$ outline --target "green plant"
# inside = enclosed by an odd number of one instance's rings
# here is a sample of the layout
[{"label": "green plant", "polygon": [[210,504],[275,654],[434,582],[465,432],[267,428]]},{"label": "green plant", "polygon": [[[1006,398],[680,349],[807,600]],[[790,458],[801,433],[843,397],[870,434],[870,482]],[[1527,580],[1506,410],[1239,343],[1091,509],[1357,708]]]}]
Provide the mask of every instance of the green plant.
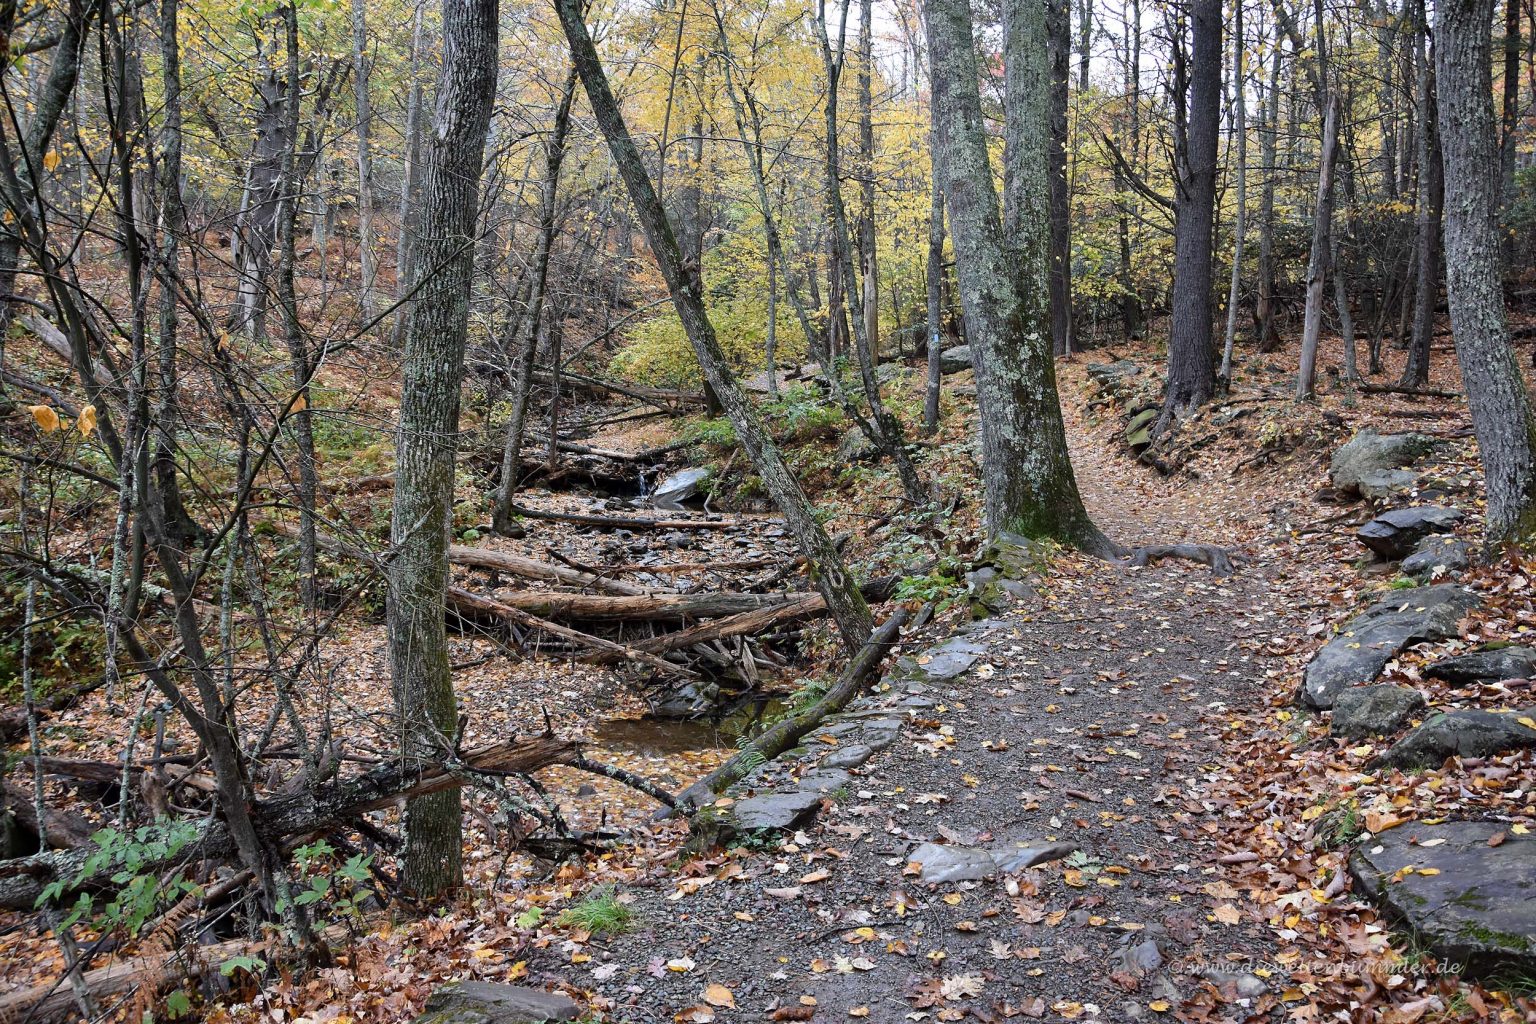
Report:
[{"label": "green plant", "polygon": [[[355,854],[340,864],[335,863],[336,851],[324,840],[294,849],[294,879],[297,891],[291,898],[294,906],[308,906],[326,912],[325,916],[354,920],[361,918],[361,904],[373,894],[367,883],[370,879],[371,855]],[[286,898],[278,901],[279,912],[286,908]]]},{"label": "green plant", "polygon": [[1358,801],[1351,799],[1336,804],[1320,817],[1314,832],[1318,843],[1328,849],[1333,849],[1353,843],[1364,832],[1363,817],[1359,809]]},{"label": "green plant", "polygon": [[1388,587],[1392,590],[1403,590],[1417,588],[1418,582],[1412,578],[1400,576],[1392,580]]},{"label": "green plant", "polygon": [[[58,927],[64,930],[85,919],[98,931],[120,930],[129,937],[135,937],[148,919],[199,888],[178,871],[163,875],[160,869],[201,835],[196,823],[159,821],[130,831],[103,829],[90,836],[94,847],[72,879],[57,879],[43,888],[34,906],[59,905],[68,894],[76,892],[74,903]],[[98,908],[95,894],[80,889],[86,882],[105,876],[117,889],[112,899]]]},{"label": "green plant", "polygon": [[936,570],[927,574],[906,576],[898,580],[892,599],[901,602],[938,602],[938,610],[942,611],[948,608],[959,595],[960,581],[958,577]]},{"label": "green plant", "polygon": [[720,448],[730,448],[735,446],[737,442],[736,433],[731,422],[724,418],[694,420],[685,425],[681,431],[681,439],[692,444]]},{"label": "green plant", "polygon": [[558,925],[580,927],[594,934],[620,934],[628,930],[632,925],[634,914],[620,899],[615,886],[604,886],[589,895],[581,902],[563,912],[557,920]]}]

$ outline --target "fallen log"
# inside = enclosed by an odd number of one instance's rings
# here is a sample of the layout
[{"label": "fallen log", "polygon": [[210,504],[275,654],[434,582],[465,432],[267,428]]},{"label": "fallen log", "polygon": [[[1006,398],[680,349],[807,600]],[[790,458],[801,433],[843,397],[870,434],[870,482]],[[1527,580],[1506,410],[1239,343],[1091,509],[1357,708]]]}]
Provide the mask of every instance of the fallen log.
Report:
[{"label": "fallen log", "polygon": [[449,587],[447,594],[448,603],[461,615],[466,614],[499,618],[510,623],[539,630],[597,651],[610,661],[627,660],[647,665],[666,675],[691,679],[698,678],[697,674],[686,667],[669,662],[652,654],[551,622],[509,604],[456,587]]},{"label": "fallen log", "polygon": [[[521,578],[586,589],[593,589],[616,595],[639,596],[654,592],[655,588],[646,588],[511,552],[456,544],[449,547],[449,561],[457,565],[503,572]],[[322,550],[377,564],[376,556],[349,542],[325,533],[316,533],[316,543]],[[270,524],[277,533],[295,540],[299,535],[297,528],[284,524]]]},{"label": "fallen log", "polygon": [[[217,975],[225,963],[238,956],[273,957],[270,944],[237,939],[166,953],[135,956],[83,972],[80,979],[84,990],[100,1004],[143,991],[154,998],[182,981],[195,981],[209,975]],[[58,981],[41,983],[0,996],[0,1020],[13,1021],[24,1019],[35,1024],[72,1019],[80,1016],[76,998],[76,988]],[[347,939],[347,926],[335,925],[322,932],[320,938],[327,944],[339,944]]]},{"label": "fallen log", "polygon": [[[629,383],[621,384],[570,371],[565,371],[561,373],[562,385],[580,390],[621,395],[663,407],[678,408],[686,406],[702,406],[706,403],[703,394],[663,389]],[[542,385],[550,384],[553,378],[549,371],[536,369],[532,372],[533,380]]]},{"label": "fallen log", "polygon": [[[789,715],[751,742],[709,775],[690,786],[676,799],[676,811],[688,813],[713,799],[715,795],[744,778],[757,767],[793,747],[828,716],[839,711],[861,691],[869,677],[876,672],[910,616],[906,608],[898,608],[887,620],[871,633],[870,637],[840,674],[836,682],[823,698],[807,709]],[[674,812],[670,809],[657,814],[658,819],[668,817]]]},{"label": "fallen log", "polygon": [[[567,513],[535,509],[515,504],[511,508],[514,514],[526,518],[563,522],[613,529],[645,530],[652,529],[678,529],[722,530],[745,526],[745,521],[732,519],[712,520],[678,519],[660,519],[644,517],[612,516],[578,513]],[[765,525],[777,525],[780,520],[761,520]]]},{"label": "fallen log", "polygon": [[521,578],[551,582],[574,587],[597,590],[616,595],[639,596],[657,592],[657,588],[647,588],[557,564],[540,561],[523,555],[486,548],[452,545],[449,549],[449,561],[456,565],[504,572]]},{"label": "fallen log", "polygon": [[1458,399],[1462,397],[1460,392],[1445,390],[1425,388],[1417,388],[1400,385],[1380,384],[1362,382],[1359,386],[1360,390],[1366,393],[1379,394],[1393,394],[1419,398]]},{"label": "fallen log", "polygon": [[0,816],[9,813],[20,827],[33,837],[43,834],[49,847],[56,850],[68,850],[84,845],[96,829],[84,818],[73,810],[44,806],[44,829],[39,833],[35,795],[30,790],[6,780],[0,787],[4,806],[0,808]]},{"label": "fallen log", "polygon": [[[398,761],[375,768],[350,779],[322,786],[315,790],[257,801],[252,814],[263,837],[275,843],[327,834],[368,811],[392,806],[407,798],[459,787],[476,773],[499,775],[528,774],[554,764],[573,764],[581,756],[576,742],[549,735],[492,743],[460,753],[452,763],[437,762],[409,765]],[[0,907],[31,910],[46,886],[56,880],[74,881],[80,874],[90,849],[75,849],[0,862]],[[223,821],[212,817],[200,825],[200,835],[177,854],[177,860],[224,859],[234,855],[234,843]],[[141,864],[140,871],[153,870],[160,865]]]},{"label": "fallen log", "polygon": [[[689,594],[667,593],[643,595],[598,595],[555,592],[519,591],[482,599],[520,610],[545,619],[554,618],[593,621],[681,621],[720,617],[773,608],[807,599],[815,595],[804,593],[782,594],[762,594],[723,592]],[[455,594],[451,599],[457,607],[460,598]]]},{"label": "fallen log", "polygon": [[[734,636],[759,634],[776,625],[822,614],[826,611],[825,600],[817,593],[778,605],[712,620],[682,630],[639,642],[633,645],[636,650],[650,654],[659,654]],[[602,663],[609,657],[601,654],[592,660]]]}]

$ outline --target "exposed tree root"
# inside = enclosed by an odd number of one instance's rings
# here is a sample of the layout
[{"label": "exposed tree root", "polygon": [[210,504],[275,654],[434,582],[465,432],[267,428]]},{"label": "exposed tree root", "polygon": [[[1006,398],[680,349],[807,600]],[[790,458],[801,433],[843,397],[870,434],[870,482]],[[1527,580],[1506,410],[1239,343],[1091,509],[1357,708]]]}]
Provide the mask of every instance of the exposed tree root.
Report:
[{"label": "exposed tree root", "polygon": [[1180,543],[1147,545],[1130,550],[1126,559],[1131,566],[1144,567],[1164,559],[1173,558],[1194,561],[1208,566],[1217,577],[1227,577],[1236,572],[1231,553],[1227,549],[1211,544]]}]

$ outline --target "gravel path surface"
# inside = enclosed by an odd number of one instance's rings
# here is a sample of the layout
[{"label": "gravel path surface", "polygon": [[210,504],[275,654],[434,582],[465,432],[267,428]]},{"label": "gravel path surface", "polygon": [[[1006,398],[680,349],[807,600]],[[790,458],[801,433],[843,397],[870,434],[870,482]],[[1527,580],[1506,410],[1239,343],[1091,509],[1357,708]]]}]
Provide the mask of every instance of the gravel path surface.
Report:
[{"label": "gravel path surface", "polygon": [[[815,820],[777,846],[741,847],[699,864],[700,874],[671,891],[639,893],[636,929],[592,948],[591,977],[569,976],[619,1004],[612,1019],[636,1022],[683,1020],[1156,1019],[1191,999],[1248,1016],[1277,1003],[1279,977],[1263,967],[1273,952],[1269,930],[1237,911],[1238,893],[1223,877],[1214,842],[1220,807],[1202,799],[1202,786],[1226,774],[1226,710],[1266,702],[1262,650],[1270,638],[1292,631],[1284,593],[1269,588],[1261,563],[1226,581],[1185,563],[1134,571],[1073,559],[1065,576],[1052,576],[1040,604],[982,624],[969,635],[987,651],[966,673],[908,700],[901,738],[856,770]],[[911,857],[923,842],[981,849],[1021,841],[1038,847],[1063,842],[1079,851],[1033,869],[986,879],[928,883]],[[836,750],[836,738],[823,734],[810,744]],[[900,687],[879,698],[898,704]]]}]

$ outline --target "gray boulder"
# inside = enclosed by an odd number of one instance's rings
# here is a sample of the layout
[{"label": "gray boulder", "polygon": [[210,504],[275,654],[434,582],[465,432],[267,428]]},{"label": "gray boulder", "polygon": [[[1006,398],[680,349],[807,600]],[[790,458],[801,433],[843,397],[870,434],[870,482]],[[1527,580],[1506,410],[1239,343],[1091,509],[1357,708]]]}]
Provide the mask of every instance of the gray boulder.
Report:
[{"label": "gray boulder", "polygon": [[1090,364],[1086,370],[1086,375],[1104,391],[1113,392],[1120,390],[1128,383],[1129,379],[1142,373],[1142,368],[1132,360],[1124,359],[1109,364]]},{"label": "gray boulder", "polygon": [[943,350],[940,354],[940,368],[942,373],[955,373],[973,368],[973,357],[971,347],[967,345],[960,345]]},{"label": "gray boulder", "polygon": [[[1444,961],[1448,974],[1460,967],[1475,975],[1507,970],[1530,976],[1536,972],[1536,838],[1510,835],[1499,822],[1460,821],[1434,825],[1402,825],[1357,848],[1349,863],[1359,891],[1383,906]],[[1488,841],[1503,832],[1505,837],[1492,847]]]},{"label": "gray boulder", "polygon": [[1338,695],[1348,688],[1373,682],[1391,658],[1413,642],[1446,640],[1457,635],[1457,622],[1479,603],[1476,597],[1451,583],[1396,592],[1349,621],[1313,658],[1307,667],[1299,699],[1303,704],[1318,709],[1332,708]]},{"label": "gray boulder", "polygon": [[1470,549],[1466,542],[1454,537],[1445,535],[1432,535],[1421,540],[1410,555],[1403,560],[1399,570],[1406,576],[1422,579],[1433,577],[1438,572],[1459,572],[1468,568],[1470,564]]},{"label": "gray boulder", "polygon": [[1536,677],[1536,651],[1528,647],[1512,645],[1485,649],[1443,659],[1429,666],[1424,673],[1428,676],[1461,686],[1498,682],[1511,679],[1524,679]]},{"label": "gray boulder", "polygon": [[1368,736],[1394,733],[1409,723],[1414,716],[1426,707],[1426,702],[1420,693],[1410,688],[1388,685],[1374,685],[1347,689],[1338,694],[1334,704],[1329,734],[1353,739]]},{"label": "gray boulder", "polygon": [[919,881],[938,883],[968,880],[979,880],[997,875],[1017,872],[1068,856],[1077,849],[1071,843],[1047,843],[1036,841],[1017,841],[982,848],[926,843],[920,845],[908,856],[908,861],[920,865]]},{"label": "gray boulder", "polygon": [[1370,498],[1386,496],[1394,491],[1413,487],[1418,475],[1402,469],[1434,451],[1440,443],[1437,439],[1416,433],[1381,435],[1366,428],[1333,453],[1330,466],[1330,478],[1334,487],[1342,493]]},{"label": "gray boulder", "polygon": [[835,457],[839,465],[875,459],[880,453],[877,445],[866,436],[862,430],[855,426],[845,433],[837,448]]},{"label": "gray boulder", "polygon": [[1425,721],[1375,761],[1373,765],[1406,769],[1435,768],[1452,756],[1482,758],[1509,751],[1536,748],[1536,728],[1523,724],[1518,720],[1536,721],[1536,709],[1512,712],[1498,712],[1470,709],[1437,714]]},{"label": "gray boulder", "polygon": [[769,830],[787,830],[810,817],[812,811],[818,808],[823,798],[819,792],[804,790],[794,790],[786,792],[773,792],[739,801],[731,808],[733,823],[736,830],[746,832]]},{"label": "gray boulder", "polygon": [[412,1024],[540,1024],[575,1020],[580,1012],[578,1004],[567,996],[519,986],[462,980],[440,986],[429,996],[423,1013]]},{"label": "gray boulder", "polygon": [[1395,561],[1402,559],[1412,553],[1419,542],[1429,535],[1451,532],[1464,515],[1459,509],[1438,506],[1415,506],[1386,512],[1367,523],[1356,533],[1361,543],[1384,559]]},{"label": "gray boulder", "polygon": [[651,495],[651,502],[655,507],[668,510],[681,510],[685,501],[698,495],[703,485],[711,477],[711,470],[706,467],[691,467],[672,474],[658,483]]}]

